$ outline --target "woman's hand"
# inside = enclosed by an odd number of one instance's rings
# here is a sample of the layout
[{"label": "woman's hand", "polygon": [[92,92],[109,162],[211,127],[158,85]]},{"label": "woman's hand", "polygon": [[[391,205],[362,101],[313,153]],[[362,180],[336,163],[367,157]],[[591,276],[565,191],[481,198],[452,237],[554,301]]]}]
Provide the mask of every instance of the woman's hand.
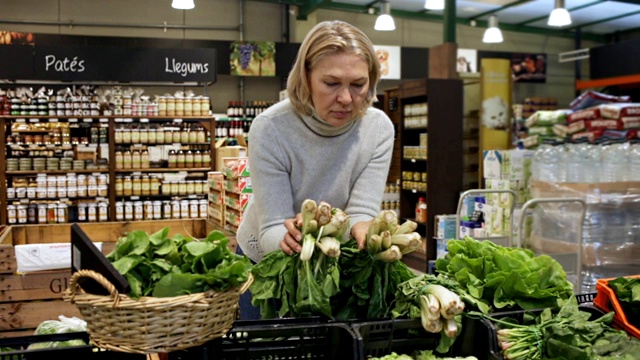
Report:
[{"label": "woman's hand", "polygon": [[363,221],[354,224],[351,229],[351,237],[355,239],[358,245],[358,248],[361,250],[365,249],[366,243],[366,238],[369,228],[371,221]]},{"label": "woman's hand", "polygon": [[289,255],[293,255],[294,252],[301,253],[302,247],[300,243],[302,239],[302,235],[300,229],[302,226],[302,217],[300,213],[298,213],[295,218],[285,220],[284,225],[287,230],[284,239],[280,243],[280,247],[282,251]]}]

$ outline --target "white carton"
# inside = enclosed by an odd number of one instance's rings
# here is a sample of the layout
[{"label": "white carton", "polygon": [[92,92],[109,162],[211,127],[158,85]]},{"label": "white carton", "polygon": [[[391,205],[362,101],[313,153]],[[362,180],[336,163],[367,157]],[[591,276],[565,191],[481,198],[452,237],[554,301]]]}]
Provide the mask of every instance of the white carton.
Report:
[{"label": "white carton", "polygon": [[[71,243],[48,243],[46,244],[35,244],[17,245],[14,247],[17,265],[17,273],[25,273],[48,270],[67,269],[71,268]],[[99,251],[102,251],[102,242],[94,242]]]},{"label": "white carton", "polygon": [[503,156],[501,150],[485,150],[483,154],[483,175],[485,179],[501,179]]}]

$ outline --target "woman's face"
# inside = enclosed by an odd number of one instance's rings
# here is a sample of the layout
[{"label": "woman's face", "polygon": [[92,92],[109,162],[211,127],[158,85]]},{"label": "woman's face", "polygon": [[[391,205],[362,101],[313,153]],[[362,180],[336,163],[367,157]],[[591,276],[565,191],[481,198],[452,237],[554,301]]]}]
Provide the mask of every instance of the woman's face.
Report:
[{"label": "woman's face", "polygon": [[366,96],[369,86],[369,74],[367,62],[361,57],[354,54],[341,53],[324,57],[312,68],[309,77],[312,101],[317,114],[329,124],[338,127],[355,118]]}]

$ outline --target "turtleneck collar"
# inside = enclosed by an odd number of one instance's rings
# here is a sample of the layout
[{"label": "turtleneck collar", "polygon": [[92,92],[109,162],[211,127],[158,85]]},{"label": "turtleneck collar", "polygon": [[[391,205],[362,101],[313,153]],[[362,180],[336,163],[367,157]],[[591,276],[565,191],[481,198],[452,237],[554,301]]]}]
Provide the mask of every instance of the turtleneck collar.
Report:
[{"label": "turtleneck collar", "polygon": [[306,115],[302,115],[301,117],[306,126],[310,129],[315,133],[321,136],[330,137],[338,136],[343,134],[350,130],[358,119],[357,118],[339,127],[332,126],[323,119],[314,111],[311,116]]}]

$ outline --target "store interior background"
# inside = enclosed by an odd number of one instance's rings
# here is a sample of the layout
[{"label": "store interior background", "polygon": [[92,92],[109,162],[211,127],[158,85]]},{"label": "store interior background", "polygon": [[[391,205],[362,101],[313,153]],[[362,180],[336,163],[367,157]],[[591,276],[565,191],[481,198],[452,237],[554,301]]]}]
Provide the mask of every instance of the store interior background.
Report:
[{"label": "store interior background", "polygon": [[[192,10],[178,10],[171,8],[171,0],[114,0],[106,1],[84,0],[3,0],[0,18],[0,27],[4,30],[51,34],[197,40],[250,41],[287,42],[300,43],[308,31],[318,22],[335,19],[347,21],[363,30],[376,45],[428,48],[443,44],[443,23],[395,17],[396,30],[388,32],[374,31],[375,15],[319,9],[308,16],[306,20],[296,20],[295,7],[259,1],[235,0],[195,0],[196,7]],[[514,83],[513,102],[518,103],[527,97],[540,96],[557,98],[559,107],[566,107],[575,96],[575,62],[558,63],[558,53],[575,50],[575,39],[571,38],[503,31],[504,43],[484,44],[481,39],[485,28],[457,24],[455,37],[458,48],[508,52],[546,53],[548,57],[546,84]],[[241,77],[219,74],[217,82],[206,89],[202,87],[159,86],[145,87],[145,95],[155,95],[185,89],[201,95],[206,91],[211,98],[214,113],[225,113],[228,101],[247,100],[277,101],[286,79],[279,77]],[[473,109],[479,98],[479,86],[467,86],[465,90],[465,113]],[[383,80],[378,87],[379,91],[397,86],[398,80]],[[581,74],[589,75],[589,61],[581,61]],[[586,40],[581,43],[582,48],[594,47],[602,44]],[[633,33],[625,36],[632,39]]]}]

